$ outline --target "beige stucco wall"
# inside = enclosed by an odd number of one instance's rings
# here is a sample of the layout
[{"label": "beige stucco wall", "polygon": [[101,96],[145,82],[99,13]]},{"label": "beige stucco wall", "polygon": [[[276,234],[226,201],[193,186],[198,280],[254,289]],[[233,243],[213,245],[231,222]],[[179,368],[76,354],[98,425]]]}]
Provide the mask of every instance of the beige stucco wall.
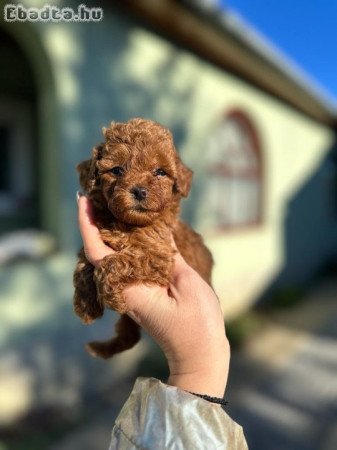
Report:
[{"label": "beige stucco wall", "polygon": [[207,99],[209,114],[205,117],[201,112],[207,108],[196,108],[195,126],[206,138],[209,131],[224,113],[234,108],[239,108],[246,112],[254,122],[261,141],[264,167],[264,217],[261,226],[216,235],[210,231],[206,236],[206,240],[211,249],[215,259],[214,283],[222,301],[223,309],[228,317],[238,314],[251,305],[272,279],[282,265],[284,257],[283,250],[283,231],[285,210],[287,202],[310,176],[323,159],[333,143],[333,135],[329,129],[312,121],[288,107],[274,100],[241,82],[208,67],[203,71],[199,86],[200,98]]},{"label": "beige stucco wall", "polygon": [[283,105],[228,77],[221,82],[221,76],[214,70],[208,70],[210,77],[220,88],[212,89],[209,82],[207,97],[212,98],[216,107],[212,119],[216,121],[220,114],[233,107],[241,107],[254,121],[261,139],[264,164],[264,215],[262,224],[258,227],[216,236],[209,233],[206,237],[215,259],[214,284],[220,295],[224,310],[228,317],[239,313],[251,305],[263,291],[282,265],[284,257],[283,250],[283,233],[285,209],[288,201],[305,181],[314,171],[331,147],[333,140],[333,136],[330,130],[313,122]]}]

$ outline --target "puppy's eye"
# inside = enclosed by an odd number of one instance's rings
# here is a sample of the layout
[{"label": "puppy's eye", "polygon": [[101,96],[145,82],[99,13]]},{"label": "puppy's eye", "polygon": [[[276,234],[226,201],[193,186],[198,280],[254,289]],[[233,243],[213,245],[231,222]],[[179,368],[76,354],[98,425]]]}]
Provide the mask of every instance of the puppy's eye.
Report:
[{"label": "puppy's eye", "polygon": [[155,170],[154,173],[156,176],[165,176],[166,174],[166,172],[162,169],[159,168]]},{"label": "puppy's eye", "polygon": [[117,176],[121,176],[124,172],[124,169],[122,167],[118,166],[116,166],[109,170],[109,172]]}]

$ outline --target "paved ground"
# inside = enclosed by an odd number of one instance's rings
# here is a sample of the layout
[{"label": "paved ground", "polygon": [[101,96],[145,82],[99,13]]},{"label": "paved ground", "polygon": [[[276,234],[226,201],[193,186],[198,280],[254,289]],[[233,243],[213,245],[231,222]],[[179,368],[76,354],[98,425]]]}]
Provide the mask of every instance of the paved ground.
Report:
[{"label": "paved ground", "polygon": [[304,302],[287,311],[275,313],[248,344],[244,350],[233,357],[228,395],[233,397],[229,411],[230,415],[242,424],[251,450],[337,450],[337,280],[332,280],[324,283],[313,291]]},{"label": "paved ground", "polygon": [[[271,315],[242,351],[233,353],[230,377],[227,396],[231,402],[227,412],[243,425],[250,450],[337,450],[337,280],[327,281],[312,291],[305,301],[291,309]],[[97,419],[93,419],[91,424],[74,431],[48,450],[106,450],[115,411],[105,412]]]}]

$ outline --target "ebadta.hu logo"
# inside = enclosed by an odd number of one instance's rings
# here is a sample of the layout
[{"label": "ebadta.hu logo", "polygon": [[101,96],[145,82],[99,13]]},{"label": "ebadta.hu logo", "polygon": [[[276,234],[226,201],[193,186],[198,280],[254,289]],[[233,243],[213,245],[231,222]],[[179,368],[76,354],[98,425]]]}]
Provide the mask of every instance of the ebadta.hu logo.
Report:
[{"label": "ebadta.hu logo", "polygon": [[4,7],[4,20],[7,22],[26,22],[24,21],[35,22],[98,22],[103,20],[103,9],[99,7],[94,7],[90,8],[83,4],[79,5],[76,10],[69,7],[59,7],[47,4],[40,8],[32,7],[27,8],[21,4],[6,4]]}]

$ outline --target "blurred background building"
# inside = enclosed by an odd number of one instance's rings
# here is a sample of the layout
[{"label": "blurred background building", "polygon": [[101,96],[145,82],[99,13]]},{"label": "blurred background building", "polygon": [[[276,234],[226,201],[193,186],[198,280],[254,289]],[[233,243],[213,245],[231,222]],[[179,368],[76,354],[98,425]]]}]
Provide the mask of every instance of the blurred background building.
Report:
[{"label": "blurred background building", "polygon": [[[193,189],[183,208],[183,217],[203,235],[215,258],[214,283],[228,321],[236,319],[258,303],[267,303],[277,292],[305,288],[316,276],[336,264],[337,237],[336,109],[310,82],[251,28],[206,2],[163,0],[100,2],[105,18],[100,22],[76,23],[0,22],[0,150],[2,158],[0,168],[0,418],[4,448],[42,449],[77,422],[84,422],[99,405],[108,409],[122,402],[116,393],[123,380],[133,377],[151,345],[145,340],[131,351],[110,363],[94,360],[84,352],[83,346],[89,339],[111,335],[112,313],[91,327],[82,326],[72,311],[72,273],[80,241],[77,229],[75,195],[78,185],[75,167],[78,162],[89,157],[92,147],[102,140],[101,126],[139,116],[158,121],[171,129],[182,158],[194,171]],[[34,442],[33,430],[37,423],[45,424],[48,437],[43,434]],[[52,4],[77,8],[78,4],[72,0]],[[34,2],[34,6],[42,7],[44,2]]]}]

